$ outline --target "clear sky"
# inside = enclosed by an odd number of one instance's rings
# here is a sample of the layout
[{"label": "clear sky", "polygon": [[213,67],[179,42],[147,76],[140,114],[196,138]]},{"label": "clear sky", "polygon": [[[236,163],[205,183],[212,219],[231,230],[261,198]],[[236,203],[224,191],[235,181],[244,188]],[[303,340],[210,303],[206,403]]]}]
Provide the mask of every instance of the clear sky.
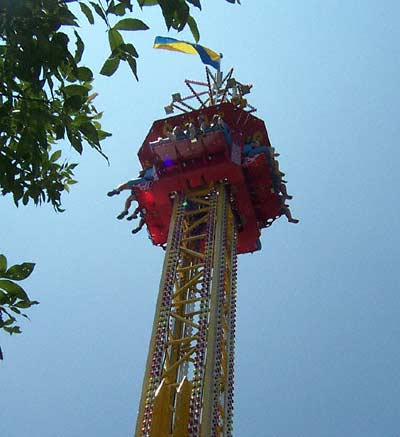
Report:
[{"label": "clear sky", "polygon": [[[234,428],[236,437],[398,437],[400,433],[400,283],[397,269],[399,260],[399,101],[400,53],[399,2],[371,0],[244,1],[237,7],[222,0],[205,1],[198,20],[204,45],[224,53],[223,70],[235,67],[237,80],[254,84],[250,100],[265,121],[273,144],[280,153],[280,167],[286,172],[293,214],[302,221],[294,226],[282,218],[262,234],[263,251],[239,257],[237,349]],[[134,35],[140,53],[139,66],[140,83],[136,83],[125,66],[112,79],[100,78],[95,81],[98,110],[105,110],[104,127],[114,134],[103,146],[111,162],[110,168],[99,155],[88,149],[81,159],[68,149],[67,155],[81,163],[77,170],[78,183],[64,199],[66,213],[56,215],[48,205],[15,209],[10,198],[1,198],[0,251],[6,253],[11,263],[34,261],[38,265],[25,287],[41,304],[30,311],[31,322],[23,323],[23,335],[10,337],[0,333],[5,360],[0,366],[0,437],[125,437],[133,433],[163,254],[159,248],[152,247],[145,231],[132,237],[129,223],[115,220],[123,205],[123,196],[108,199],[105,192],[138,173],[137,152],[153,120],[161,117],[172,92],[184,92],[183,79],[203,79],[203,64],[194,56],[152,50],[154,35],[166,35],[158,11],[147,9],[142,17],[152,25],[151,30]],[[103,28],[90,28],[82,21],[87,43],[86,61],[98,70],[109,50]],[[181,38],[190,40],[190,35],[184,31]]]}]

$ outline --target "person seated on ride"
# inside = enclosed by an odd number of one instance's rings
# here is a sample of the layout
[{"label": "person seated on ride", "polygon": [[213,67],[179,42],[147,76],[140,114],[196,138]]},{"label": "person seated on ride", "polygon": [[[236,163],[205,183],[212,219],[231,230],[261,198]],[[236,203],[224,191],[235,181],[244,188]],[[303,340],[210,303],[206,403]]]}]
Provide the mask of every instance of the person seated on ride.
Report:
[{"label": "person seated on ride", "polygon": [[140,231],[143,227],[145,223],[145,216],[147,212],[145,208],[141,208],[139,212],[140,216],[140,220],[138,226],[131,231],[132,234],[135,234]]},{"label": "person seated on ride", "polygon": [[281,194],[284,199],[292,199],[293,197],[287,193],[285,182],[282,178],[285,174],[279,170],[279,162],[273,158],[276,156],[279,156],[279,154],[275,153],[275,149],[272,147],[268,148],[267,160],[271,170],[271,175],[273,187],[274,192]]},{"label": "person seated on ride", "polygon": [[242,152],[245,157],[247,157],[249,153],[252,149],[252,141],[250,137],[247,137],[244,142],[243,148]]},{"label": "person seated on ride", "polygon": [[185,131],[186,136],[191,140],[195,140],[197,137],[197,129],[194,124],[193,122],[188,122],[190,123],[187,123]]},{"label": "person seated on ride", "polygon": [[139,213],[141,209],[142,208],[138,205],[134,211],[131,215],[127,217],[127,220],[130,221],[137,218]]},{"label": "person seated on ride", "polygon": [[124,183],[119,185],[118,187],[111,191],[106,194],[110,197],[111,197],[115,195],[120,195],[121,191],[126,190],[133,189],[133,187],[145,181],[150,181],[154,179],[154,169],[153,167],[149,167],[139,172],[138,178],[130,180]]},{"label": "person seated on ride", "polygon": [[152,166],[153,167],[148,167],[140,172],[139,175],[143,180],[141,181],[150,181],[154,180],[154,167]]},{"label": "person seated on ride", "polygon": [[280,155],[280,154],[275,152],[275,148],[271,146],[270,146],[268,150],[269,154],[269,155],[272,160],[276,158],[274,157],[279,157]]},{"label": "person seated on ride", "polygon": [[268,147],[266,146],[261,146],[259,141],[257,139],[256,141],[252,141],[249,143],[245,143],[243,148],[243,152],[244,156],[248,156],[250,157],[258,155],[262,153],[264,153],[268,158]]},{"label": "person seated on ride", "polygon": [[181,140],[186,138],[185,132],[184,132],[180,126],[176,126],[173,128],[172,135],[172,139],[175,140]]},{"label": "person seated on ride", "polygon": [[212,130],[223,130],[224,126],[223,120],[222,119],[218,114],[214,114],[212,118],[211,124],[210,126]]},{"label": "person seated on ride", "polygon": [[278,194],[281,194],[284,199],[288,199],[289,200],[293,198],[293,196],[292,196],[287,193],[287,189],[285,184],[283,180],[272,173],[271,176],[273,189],[272,187],[271,192],[274,192]]},{"label": "person seated on ride", "polygon": [[287,192],[286,186],[284,182],[281,178],[278,178],[272,171],[271,175],[272,181],[272,187],[271,192],[279,194],[281,194],[284,199],[289,199],[289,200],[293,198],[293,196],[289,195]]},{"label": "person seated on ride", "polygon": [[[133,189],[132,188],[130,196],[127,198],[124,206],[124,210],[117,216],[117,219],[121,220],[127,215],[128,215],[130,207],[132,202],[137,200],[136,194],[135,193]],[[137,207],[132,215],[126,219],[131,220],[136,213],[139,207]]]},{"label": "person seated on ride", "polygon": [[292,217],[292,215],[288,205],[285,204],[285,199],[281,196],[279,196],[279,198],[281,202],[281,210],[283,214],[287,217],[288,222],[293,223],[299,223],[299,220]]},{"label": "person seated on ride", "polygon": [[168,127],[165,132],[166,138],[170,141],[175,140],[174,135],[170,127]]},{"label": "person seated on ride", "polygon": [[245,143],[243,147],[243,156],[245,157],[249,157],[253,149],[251,143]]},{"label": "person seated on ride", "polygon": [[231,146],[232,142],[229,130],[227,125],[219,114],[214,114],[211,124],[211,130],[216,130],[216,131],[220,130],[224,132],[225,139],[228,144]]},{"label": "person seated on ride", "polygon": [[270,171],[272,182],[273,188],[272,192],[281,193],[287,199],[292,199],[292,196],[287,194],[285,182],[282,178],[285,174],[279,170],[279,165],[278,161],[274,159],[275,156],[279,156],[279,154],[275,153],[273,147],[267,147],[267,151],[266,155],[268,164],[270,168],[271,172]]},{"label": "person seated on ride", "polygon": [[198,120],[199,127],[200,133],[204,135],[210,131],[211,129],[209,124],[203,115],[199,115]]},{"label": "person seated on ride", "polygon": [[279,168],[279,162],[274,158],[280,155],[276,153],[274,147],[265,146],[261,146],[259,140],[254,140],[256,141],[246,142],[243,147],[243,153],[245,157],[250,156],[248,157],[255,156],[261,153],[264,153],[267,159],[267,161],[271,169],[272,175],[277,179],[279,184],[284,181],[280,179],[286,174],[281,172]]},{"label": "person seated on ride", "polygon": [[[154,179],[154,167],[149,167],[145,169],[139,172],[138,178],[130,180],[120,185],[115,189],[107,193],[108,196],[111,197],[115,195],[119,195],[123,190],[131,190],[131,193],[125,202],[124,209],[117,217],[120,220],[124,218],[129,212],[130,207],[132,202],[137,200],[136,195],[133,188],[143,182],[150,181]],[[137,208],[132,216],[127,218],[130,220],[137,217],[134,217],[137,212]]]}]

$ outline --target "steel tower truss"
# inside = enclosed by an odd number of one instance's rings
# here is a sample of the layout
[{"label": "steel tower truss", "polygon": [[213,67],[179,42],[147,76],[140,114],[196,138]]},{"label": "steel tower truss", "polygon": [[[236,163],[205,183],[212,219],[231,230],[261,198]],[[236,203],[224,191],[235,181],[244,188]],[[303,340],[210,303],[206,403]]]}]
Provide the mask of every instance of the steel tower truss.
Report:
[{"label": "steel tower truss", "polygon": [[136,428],[135,437],[209,437],[232,436],[235,319],[236,311],[236,282],[237,272],[236,231],[229,190],[224,184],[220,183],[213,186],[176,194],[170,226],[167,246],[145,372]]}]

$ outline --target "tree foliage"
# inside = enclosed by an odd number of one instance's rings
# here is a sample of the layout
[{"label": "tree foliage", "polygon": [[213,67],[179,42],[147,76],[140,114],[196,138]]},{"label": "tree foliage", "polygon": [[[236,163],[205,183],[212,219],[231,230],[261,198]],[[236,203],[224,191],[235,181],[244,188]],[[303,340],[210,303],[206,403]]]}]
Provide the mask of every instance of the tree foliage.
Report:
[{"label": "tree foliage", "polygon": [[[7,260],[4,255],[0,255],[0,328],[11,335],[21,333],[20,326],[17,325],[17,317],[20,316],[27,318],[29,317],[21,311],[39,303],[36,301],[31,301],[24,289],[15,281],[20,281],[25,279],[30,276],[34,268],[35,264],[31,263],[25,263],[7,268]],[[0,359],[4,358],[0,347]]]}]

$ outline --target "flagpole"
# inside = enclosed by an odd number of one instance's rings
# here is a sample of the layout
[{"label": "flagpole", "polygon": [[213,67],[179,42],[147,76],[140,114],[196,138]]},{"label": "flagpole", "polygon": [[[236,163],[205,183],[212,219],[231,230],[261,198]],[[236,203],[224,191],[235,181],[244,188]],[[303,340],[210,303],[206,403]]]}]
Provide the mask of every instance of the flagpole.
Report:
[{"label": "flagpole", "polygon": [[216,93],[216,97],[218,97],[219,92],[222,82],[222,73],[221,66],[223,55],[224,54],[220,53],[220,61],[219,61],[217,70],[216,75]]}]

